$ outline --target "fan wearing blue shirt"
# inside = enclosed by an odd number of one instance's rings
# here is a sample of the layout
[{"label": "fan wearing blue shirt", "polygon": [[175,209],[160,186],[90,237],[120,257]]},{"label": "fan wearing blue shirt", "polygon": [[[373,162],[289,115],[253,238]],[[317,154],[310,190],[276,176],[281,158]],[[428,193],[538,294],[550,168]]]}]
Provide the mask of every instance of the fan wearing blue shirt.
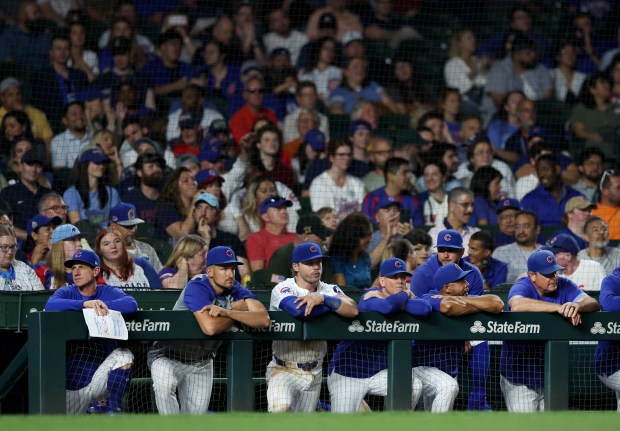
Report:
[{"label": "fan wearing blue shirt", "polygon": [[[546,250],[537,250],[530,255],[527,262],[528,274],[517,281],[510,290],[508,298],[508,311],[523,312],[539,312],[558,313],[576,326],[581,323],[581,314],[600,310],[599,303],[584,292],[572,281],[557,275],[557,271],[565,269],[557,263],[553,252]],[[500,386],[509,412],[535,412],[544,410],[544,353],[545,341],[504,341],[500,361]]]}]

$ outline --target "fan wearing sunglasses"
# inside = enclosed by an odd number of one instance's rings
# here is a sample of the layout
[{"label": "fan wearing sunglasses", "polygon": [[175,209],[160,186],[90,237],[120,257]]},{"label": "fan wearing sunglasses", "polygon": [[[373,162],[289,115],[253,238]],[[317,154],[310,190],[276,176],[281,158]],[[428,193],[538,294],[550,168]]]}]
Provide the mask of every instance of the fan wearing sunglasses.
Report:
[{"label": "fan wearing sunglasses", "polygon": [[602,218],[609,226],[609,240],[620,240],[620,171],[616,170],[606,170],[602,176],[599,185],[599,202],[597,208],[591,213]]},{"label": "fan wearing sunglasses", "polygon": [[266,87],[262,79],[258,78],[253,78],[248,81],[244,89],[243,96],[246,104],[234,114],[230,121],[230,128],[236,142],[239,143],[241,138],[252,131],[252,126],[257,119],[262,118],[266,118],[275,125],[277,122],[276,114],[270,109],[263,106],[266,92]]}]

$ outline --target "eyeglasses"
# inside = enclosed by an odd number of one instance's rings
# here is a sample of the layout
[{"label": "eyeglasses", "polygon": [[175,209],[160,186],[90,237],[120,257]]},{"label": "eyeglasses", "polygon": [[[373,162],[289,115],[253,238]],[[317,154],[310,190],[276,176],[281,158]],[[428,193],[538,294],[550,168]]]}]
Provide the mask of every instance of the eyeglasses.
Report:
[{"label": "eyeglasses", "polygon": [[472,202],[454,202],[459,205],[460,205],[464,208],[472,208],[474,207],[474,203]]},{"label": "eyeglasses", "polygon": [[17,250],[18,249],[18,245],[17,244],[7,245],[0,244],[0,251],[4,252],[5,253],[9,251],[13,252]]},{"label": "eyeglasses", "polygon": [[334,155],[337,157],[345,157],[347,158],[352,157],[352,153],[350,152],[346,152],[348,153],[335,153]]},{"label": "eyeglasses", "polygon": [[55,212],[65,212],[70,208],[66,205],[54,205],[56,206],[52,206],[42,210],[45,211],[49,211],[51,210]]},{"label": "eyeglasses", "polygon": [[255,88],[253,89],[246,89],[247,92],[251,94],[264,94],[268,91],[264,88]]},{"label": "eyeglasses", "polygon": [[605,170],[601,178],[599,185],[599,190],[603,189],[603,183],[604,183],[607,176],[613,176],[615,175],[615,171],[612,169],[607,169],[609,170]]}]

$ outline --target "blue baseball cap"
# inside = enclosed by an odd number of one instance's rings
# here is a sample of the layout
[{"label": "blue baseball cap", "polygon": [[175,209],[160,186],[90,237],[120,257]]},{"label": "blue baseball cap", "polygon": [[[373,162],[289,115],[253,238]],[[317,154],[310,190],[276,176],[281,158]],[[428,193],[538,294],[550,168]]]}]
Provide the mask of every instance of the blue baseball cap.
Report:
[{"label": "blue baseball cap", "polygon": [[206,203],[212,207],[219,209],[219,202],[217,198],[213,195],[208,193],[202,193],[198,195],[197,195],[194,201],[194,205],[196,205],[201,202],[205,202]]},{"label": "blue baseball cap", "polygon": [[353,135],[356,131],[361,130],[365,130],[369,131],[373,130],[371,125],[368,121],[359,119],[358,120],[354,120],[350,123],[349,130],[349,135]]},{"label": "blue baseball cap", "polygon": [[55,227],[62,224],[62,219],[57,216],[50,218],[42,214],[38,214],[31,218],[27,223],[27,235],[29,236],[40,227],[47,226],[51,224]]},{"label": "blue baseball cap", "polygon": [[190,128],[194,128],[196,125],[200,124],[200,120],[201,120],[197,114],[191,111],[181,113],[178,124],[180,129]]},{"label": "blue baseball cap", "polygon": [[279,208],[283,206],[290,207],[294,204],[282,196],[272,195],[261,202],[259,207],[259,211],[261,215],[266,213],[269,208]]},{"label": "blue baseball cap", "polygon": [[65,261],[64,266],[70,268],[74,265],[78,263],[84,263],[94,268],[96,267],[100,267],[100,259],[94,251],[90,250],[81,249],[74,253],[72,259]]},{"label": "blue baseball cap", "polygon": [[269,55],[269,58],[272,59],[276,57],[281,55],[285,55],[289,57],[290,58],[291,57],[291,53],[290,52],[287,48],[281,47],[277,47],[272,50]]},{"label": "blue baseball cap", "polygon": [[231,248],[223,246],[218,246],[209,250],[206,261],[206,266],[217,265],[225,265],[230,264],[243,265],[243,263],[237,260],[234,252]]},{"label": "blue baseball cap", "polygon": [[567,234],[558,234],[550,239],[547,243],[547,247],[543,247],[543,250],[548,250],[555,254],[559,252],[568,252],[573,255],[577,255],[580,250],[579,246],[577,242],[571,235]]},{"label": "blue baseball cap", "polygon": [[550,274],[559,270],[563,270],[565,268],[559,265],[558,266],[555,256],[551,251],[547,250],[537,250],[532,253],[529,257],[527,263],[528,271],[540,273],[544,275]]},{"label": "blue baseball cap", "polygon": [[515,209],[519,211],[521,210],[521,206],[518,200],[511,198],[505,198],[499,200],[496,205],[496,213],[498,214],[507,209]]},{"label": "blue baseball cap", "polygon": [[378,201],[376,208],[377,210],[387,208],[391,206],[396,205],[400,208],[401,206],[400,202],[395,198],[394,198],[387,196]]},{"label": "blue baseball cap", "polygon": [[98,149],[90,149],[83,152],[80,157],[79,162],[81,163],[90,162],[98,164],[101,163],[109,163],[110,159]]},{"label": "blue baseball cap", "polygon": [[225,181],[223,177],[221,177],[217,171],[213,169],[205,169],[198,172],[195,177],[196,182],[198,187],[208,184],[217,180],[223,183]]},{"label": "blue baseball cap", "polygon": [[77,227],[71,224],[64,224],[59,226],[53,231],[51,241],[52,245],[64,240],[80,237],[81,233]]},{"label": "blue baseball cap", "polygon": [[295,247],[292,253],[292,263],[304,262],[319,258],[324,258],[321,248],[318,244],[311,242],[304,242]]},{"label": "blue baseball cap", "polygon": [[304,138],[303,137],[304,142],[308,143],[314,151],[321,152],[325,151],[326,143],[326,139],[325,134],[318,129],[312,129],[305,133]]},{"label": "blue baseball cap", "polygon": [[463,247],[463,240],[461,235],[458,231],[454,230],[443,230],[438,233],[437,242],[436,248],[445,247],[445,248],[462,249]]},{"label": "blue baseball cap", "polygon": [[129,203],[120,203],[114,207],[110,211],[110,222],[116,223],[122,226],[127,226],[129,227],[146,222],[136,216],[137,210],[133,204]]},{"label": "blue baseball cap", "polygon": [[406,264],[402,259],[396,258],[389,258],[382,263],[380,267],[380,276],[385,277],[401,274],[412,275],[407,271]]},{"label": "blue baseball cap", "polygon": [[433,278],[433,288],[439,292],[445,285],[460,280],[464,278],[474,270],[470,270],[464,271],[457,263],[449,263],[439,268],[436,272]]},{"label": "blue baseball cap", "polygon": [[216,138],[209,136],[203,140],[200,153],[199,154],[199,160],[202,161],[206,160],[212,163],[218,160],[218,159],[225,158],[225,156],[222,152],[223,143]]}]

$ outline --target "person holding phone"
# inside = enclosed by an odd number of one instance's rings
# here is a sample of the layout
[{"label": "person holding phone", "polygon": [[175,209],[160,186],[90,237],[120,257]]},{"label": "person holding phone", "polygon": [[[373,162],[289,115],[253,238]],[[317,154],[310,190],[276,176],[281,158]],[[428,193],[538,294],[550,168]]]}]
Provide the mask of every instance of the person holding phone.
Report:
[{"label": "person holding phone", "polygon": [[386,197],[377,203],[376,220],[378,228],[372,235],[372,239],[367,248],[367,252],[370,256],[371,260],[371,268],[376,268],[383,259],[383,253],[386,247],[390,245],[395,240],[400,240],[413,229],[410,214],[408,208],[402,208],[400,202],[394,198]]}]

